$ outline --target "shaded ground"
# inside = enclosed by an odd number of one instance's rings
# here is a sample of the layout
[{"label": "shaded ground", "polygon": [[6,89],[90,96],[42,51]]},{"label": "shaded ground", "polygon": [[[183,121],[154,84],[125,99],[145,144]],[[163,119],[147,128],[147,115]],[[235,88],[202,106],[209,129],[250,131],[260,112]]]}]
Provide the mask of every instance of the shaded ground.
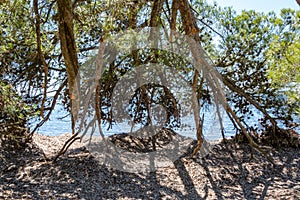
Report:
[{"label": "shaded ground", "polygon": [[253,160],[249,163],[250,150],[248,146],[239,146],[232,143],[226,148],[224,144],[216,144],[210,153],[205,159],[191,159],[187,157],[183,157],[168,167],[160,168],[154,172],[137,174],[123,172],[111,169],[99,164],[97,160],[79,143],[75,143],[68,152],[55,163],[44,160],[43,152],[49,157],[62,146],[64,140],[68,135],[53,137],[36,134],[34,138],[34,143],[21,152],[9,154],[0,149],[0,199],[300,199],[300,151],[292,148],[287,148],[270,152],[278,165],[274,168],[265,158],[257,153]]}]

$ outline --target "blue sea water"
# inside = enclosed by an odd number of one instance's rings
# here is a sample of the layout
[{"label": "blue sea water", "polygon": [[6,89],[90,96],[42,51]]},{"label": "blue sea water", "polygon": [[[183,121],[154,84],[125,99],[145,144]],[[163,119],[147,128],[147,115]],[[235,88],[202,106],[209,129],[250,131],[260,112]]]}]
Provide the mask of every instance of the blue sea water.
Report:
[{"label": "blue sea water", "polygon": [[[66,117],[67,113],[58,107],[58,108],[54,110],[52,115],[48,121],[41,127],[36,132],[47,135],[54,136],[72,132],[71,129],[71,120],[69,116]],[[205,117],[204,122],[203,130],[205,138],[209,140],[216,140],[222,138],[219,120],[213,112],[209,113],[206,113]],[[183,126],[179,129],[173,129],[178,133],[184,136],[186,136],[191,138],[196,139],[196,133],[194,124],[193,119],[190,115],[186,117],[181,119]],[[122,133],[126,132],[130,132],[131,126],[127,125],[129,124],[125,122],[118,124],[114,124],[112,129],[107,130],[107,126],[103,125],[102,129],[105,135],[108,136],[114,134]],[[226,137],[235,136],[236,132],[229,118],[223,115],[222,119],[224,127]],[[260,118],[258,113],[247,121],[250,124],[256,124],[259,126],[256,119]],[[298,127],[297,132],[300,133],[300,127]],[[34,124],[30,127],[33,128]]]}]

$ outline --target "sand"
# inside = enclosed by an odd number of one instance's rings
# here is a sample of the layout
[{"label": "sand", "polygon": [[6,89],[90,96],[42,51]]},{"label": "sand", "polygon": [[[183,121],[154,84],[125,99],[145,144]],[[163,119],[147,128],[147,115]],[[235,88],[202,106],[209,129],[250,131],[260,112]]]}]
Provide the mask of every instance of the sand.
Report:
[{"label": "sand", "polygon": [[272,149],[268,151],[275,161],[277,166],[274,166],[259,153],[255,151],[253,160],[249,161],[251,150],[247,144],[236,144],[232,141],[228,142],[227,146],[221,142],[214,145],[208,155],[204,158],[200,158],[199,154],[192,159],[186,154],[166,166],[157,168],[156,171],[132,173],[111,168],[102,163],[79,142],[75,142],[66,153],[55,162],[45,159],[45,155],[49,160],[60,149],[70,134],[52,137],[38,134],[34,134],[33,143],[28,145],[24,150],[10,153],[0,149],[0,199],[300,199],[300,151],[293,148],[283,148],[279,150]]}]

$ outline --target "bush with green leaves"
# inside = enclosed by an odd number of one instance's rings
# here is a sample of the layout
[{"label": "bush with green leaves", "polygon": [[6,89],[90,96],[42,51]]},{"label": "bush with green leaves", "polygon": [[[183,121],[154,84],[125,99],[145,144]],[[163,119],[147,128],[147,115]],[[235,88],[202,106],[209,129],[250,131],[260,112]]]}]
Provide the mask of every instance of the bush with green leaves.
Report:
[{"label": "bush with green leaves", "polygon": [[2,147],[7,147],[20,148],[30,140],[29,128],[25,127],[28,123],[29,118],[34,115],[34,109],[30,106],[25,103],[22,99],[15,91],[10,84],[6,82],[0,81],[0,139]]}]

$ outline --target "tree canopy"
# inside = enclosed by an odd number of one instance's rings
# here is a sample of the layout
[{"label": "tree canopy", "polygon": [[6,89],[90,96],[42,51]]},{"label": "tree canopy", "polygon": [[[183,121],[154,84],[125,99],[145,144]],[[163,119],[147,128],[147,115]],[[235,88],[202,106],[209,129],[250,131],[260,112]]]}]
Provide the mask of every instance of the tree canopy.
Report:
[{"label": "tree canopy", "polygon": [[[300,12],[285,8],[278,17],[275,13],[260,13],[253,11],[244,11],[239,15],[231,8],[221,8],[216,5],[210,5],[201,0],[191,1],[163,1],[159,0],[149,1],[110,1],[54,0],[32,1],[14,0],[1,3],[0,18],[2,28],[0,32],[0,81],[8,81],[15,89],[26,103],[37,105],[34,109],[40,112],[41,121],[39,126],[48,120],[56,104],[62,103],[67,111],[71,111],[73,132],[75,133],[75,121],[81,115],[78,97],[80,92],[76,90],[82,84],[80,79],[77,79],[80,67],[86,65],[90,61],[94,63],[101,49],[101,43],[112,37],[129,30],[151,27],[159,27],[166,32],[174,31],[192,38],[207,52],[193,50],[193,58],[206,57],[222,82],[227,104],[223,104],[227,113],[238,132],[243,132],[253,142],[247,132],[269,130],[271,125],[275,137],[281,123],[288,125],[294,124],[300,107],[299,90],[299,28]],[[111,99],[114,88],[122,76],[139,65],[154,62],[172,66],[181,72],[196,94],[198,112],[194,111],[198,130],[201,123],[200,108],[209,105],[215,99],[213,87],[203,72],[196,69],[178,55],[158,49],[138,49],[127,55],[111,55],[113,59],[106,68],[96,88],[96,118],[99,123],[114,123],[115,117],[111,111]],[[161,103],[168,111],[167,125],[180,117],[180,110],[170,92],[162,87],[149,84],[137,90],[131,102],[133,106],[131,116],[135,121],[147,125],[150,121],[148,105]],[[247,122],[254,112],[258,112],[262,115],[253,126]],[[150,94],[157,90],[161,97],[168,95],[169,99],[156,99]],[[201,131],[197,130],[198,141],[201,137]],[[212,76],[213,84],[219,84]],[[95,60],[87,59],[91,57]]]}]

